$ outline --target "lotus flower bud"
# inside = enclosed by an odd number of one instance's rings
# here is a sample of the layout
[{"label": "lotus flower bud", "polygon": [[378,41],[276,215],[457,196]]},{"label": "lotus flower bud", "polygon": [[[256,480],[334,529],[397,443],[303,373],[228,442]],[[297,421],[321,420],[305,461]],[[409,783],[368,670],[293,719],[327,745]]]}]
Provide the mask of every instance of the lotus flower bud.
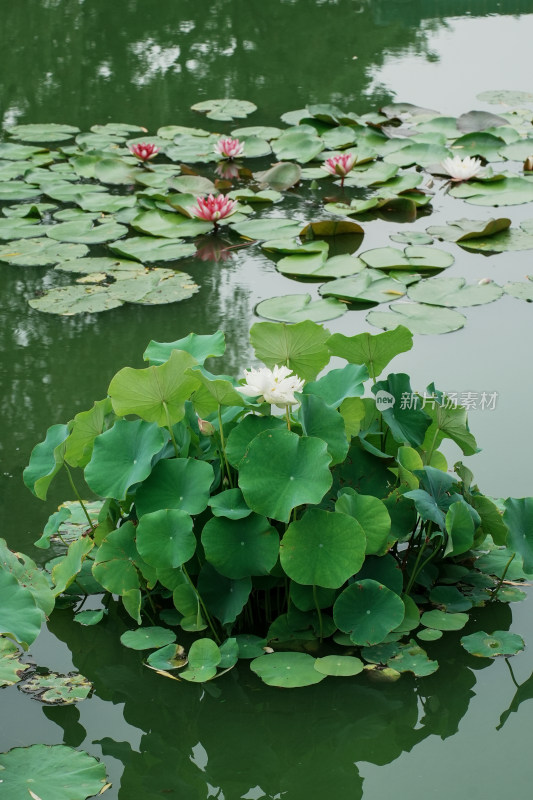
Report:
[{"label": "lotus flower bud", "polygon": [[478,285],[485,285],[493,283],[493,280],[489,278],[485,277],[486,278],[483,278],[478,281]]},{"label": "lotus flower bud", "polygon": [[523,169],[525,171],[533,171],[533,156],[530,156],[525,159]]},{"label": "lotus flower bud", "polygon": [[201,434],[205,436],[211,436],[215,433],[215,429],[211,422],[200,418],[198,418],[198,426]]}]

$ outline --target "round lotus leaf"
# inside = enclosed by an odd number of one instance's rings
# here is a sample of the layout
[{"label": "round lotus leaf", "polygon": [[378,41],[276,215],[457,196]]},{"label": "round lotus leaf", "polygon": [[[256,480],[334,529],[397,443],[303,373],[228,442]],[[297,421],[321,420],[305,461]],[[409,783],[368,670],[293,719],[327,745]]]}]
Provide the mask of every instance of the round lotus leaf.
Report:
[{"label": "round lotus leaf", "polygon": [[13,685],[20,681],[24,673],[30,668],[29,664],[21,662],[19,658],[20,654],[18,646],[10,639],[0,636],[0,688],[6,686]]},{"label": "round lotus leaf", "polygon": [[131,224],[134,229],[154,237],[162,237],[172,239],[194,236],[209,232],[213,226],[211,222],[206,222],[199,219],[190,219],[179,213],[170,213],[159,210],[142,211],[133,219]]},{"label": "round lotus leaf", "polygon": [[443,632],[436,629],[427,628],[419,631],[416,635],[419,640],[426,641],[435,641],[443,637]]},{"label": "round lotus leaf", "polygon": [[480,238],[470,239],[460,242],[461,246],[468,250],[477,251],[485,253],[492,253],[529,250],[533,249],[533,232],[525,230],[523,224],[518,228],[511,228],[486,238]]},{"label": "round lotus leaf", "polygon": [[34,197],[38,197],[41,192],[39,188],[30,186],[26,183],[22,181],[14,181],[6,181],[0,184],[0,201],[4,201],[6,202],[27,200]]},{"label": "round lotus leaf", "polygon": [[325,146],[324,142],[320,137],[305,130],[298,130],[302,126],[298,126],[282,133],[280,137],[273,141],[272,147],[277,158],[281,161],[296,161],[300,163],[306,163],[315,159],[318,154],[323,150]]},{"label": "round lotus leaf", "polygon": [[345,277],[360,272],[366,268],[364,263],[356,257],[348,255],[340,255],[327,259],[315,254],[289,256],[280,260],[276,266],[280,273],[295,276],[319,280]]},{"label": "round lotus leaf", "polygon": [[483,284],[473,284],[467,285],[464,278],[430,278],[419,282],[408,288],[408,297],[415,301],[432,305],[450,307],[463,307],[481,305],[495,301],[503,295],[503,289],[495,283]]},{"label": "round lotus leaf", "polygon": [[366,541],[365,551],[367,555],[377,554],[382,555],[386,552],[388,539],[391,529],[391,519],[385,504],[378,498],[371,495],[358,494],[353,489],[349,489],[340,495],[335,506],[336,512],[346,514],[356,519],[364,532]]},{"label": "round lotus leaf", "polygon": [[312,685],[318,683],[327,676],[315,669],[315,659],[307,654],[295,652],[277,652],[254,659],[249,666],[267,685],[288,688],[294,688]]},{"label": "round lotus leaf", "polygon": [[240,489],[236,488],[226,490],[212,497],[208,502],[215,517],[225,517],[229,519],[242,519],[248,516],[252,513],[250,508],[246,505]]},{"label": "round lotus leaf", "polygon": [[[32,160],[37,154],[41,154],[44,148],[28,146],[9,142],[2,142],[0,145],[0,159],[19,161]],[[49,164],[49,158],[47,162]]]},{"label": "round lotus leaf", "polygon": [[31,307],[42,312],[67,316],[71,316],[81,313],[97,313],[119,307],[124,303],[109,293],[105,287],[76,285],[53,288],[40,297],[28,301]]},{"label": "round lotus leaf", "polygon": [[485,220],[473,220],[463,219],[448,222],[445,226],[432,226],[427,229],[428,233],[437,238],[447,241],[465,243],[465,246],[470,246],[475,247],[477,240],[484,240],[508,229],[511,224],[511,220],[507,218],[501,218]]},{"label": "round lotus leaf", "polygon": [[0,260],[16,266],[53,266],[59,262],[82,257],[88,253],[88,248],[82,244],[74,244],[56,243],[47,238],[33,238],[13,241],[0,247]]},{"label": "round lotus leaf", "polygon": [[434,610],[423,613],[420,622],[426,627],[446,631],[462,629],[467,623],[469,618],[467,614],[461,613],[449,613],[439,610]]},{"label": "round lotus leaf", "polygon": [[152,263],[162,261],[173,261],[177,259],[194,255],[197,248],[192,244],[185,243],[180,239],[174,239],[143,236],[144,237],[131,237],[123,241],[118,241],[109,245],[110,250],[127,259],[131,259],[146,263]]},{"label": "round lotus leaf", "polygon": [[77,673],[66,675],[60,675],[54,672],[43,675],[34,675],[20,687],[23,692],[33,695],[34,699],[50,705],[67,705],[79,702],[87,697],[92,689],[92,684],[84,676]]},{"label": "round lotus leaf", "polygon": [[290,239],[299,235],[301,228],[301,223],[293,222],[283,217],[269,217],[264,219],[257,219],[234,223],[230,225],[231,229],[235,231],[245,239],[258,240],[266,240],[280,238],[280,237]]},{"label": "round lotus leaf", "polygon": [[477,99],[478,99],[491,104],[502,104],[510,106],[514,106],[533,103],[533,94],[529,92],[510,90],[487,90],[476,95]]},{"label": "round lotus leaf", "polygon": [[250,634],[240,634],[235,637],[238,645],[238,657],[241,659],[251,659],[256,658],[264,654],[264,648],[267,644],[266,639]]},{"label": "round lotus leaf", "polygon": [[318,504],[331,486],[332,478],[329,467],[331,459],[325,441],[312,437],[301,437],[289,430],[265,430],[253,439],[246,454],[240,464],[239,477],[239,484],[248,506],[258,513],[280,521],[288,522],[291,510],[295,507],[307,503]]},{"label": "round lotus leaf", "polygon": [[247,451],[249,445],[254,438],[260,433],[267,430],[287,428],[284,420],[280,418],[271,416],[264,416],[248,415],[241,420],[231,431],[226,442],[226,457],[231,465],[238,468]]},{"label": "round lotus leaf", "polygon": [[413,142],[385,156],[384,161],[399,167],[406,167],[414,165],[425,167],[440,163],[452,155],[450,151],[442,145],[433,143],[419,143]]},{"label": "round lotus leaf", "polygon": [[68,125],[52,123],[46,124],[27,124],[15,125],[8,128],[8,134],[12,137],[24,142],[34,142],[39,143],[64,141],[69,139],[79,132],[79,128]]},{"label": "round lotus leaf", "polygon": [[253,103],[248,101],[233,99],[215,99],[203,101],[191,106],[191,110],[203,113],[205,112],[207,117],[219,121],[230,121],[235,118],[243,118],[257,110],[257,106]]},{"label": "round lotus leaf", "polygon": [[498,656],[510,656],[515,654],[524,649],[525,644],[522,638],[517,634],[511,633],[508,631],[494,631],[491,635],[483,631],[478,632],[465,636],[461,638],[461,645],[472,655],[482,657],[492,658]]},{"label": "round lotus leaf", "polygon": [[356,675],[363,671],[363,662],[358,658],[350,656],[334,655],[330,655],[315,659],[314,668],[321,674],[338,677],[347,677]]},{"label": "round lotus leaf", "polygon": [[294,294],[270,298],[259,303],[255,309],[255,313],[261,317],[279,322],[294,323],[309,320],[316,322],[322,322],[336,318],[346,313],[346,305],[333,298],[312,301],[309,294]]},{"label": "round lotus leaf", "polygon": [[399,596],[384,586],[373,580],[361,580],[350,584],[336,600],[333,610],[334,620],[340,630],[350,634],[350,638],[354,644],[368,646],[382,642],[386,635],[399,626],[403,620],[405,612],[404,604]]},{"label": "round lotus leaf", "polygon": [[492,181],[474,181],[462,182],[448,191],[450,195],[464,200],[468,203],[483,206],[501,206],[516,205],[533,201],[533,183],[526,178],[518,177],[513,177]]},{"label": "round lotus leaf", "polygon": [[120,640],[125,647],[136,650],[155,649],[175,642],[176,638],[175,634],[169,629],[155,626],[149,627],[142,627],[132,631],[127,631],[121,635]]},{"label": "round lotus leaf", "polygon": [[165,646],[149,654],[147,658],[146,665],[153,669],[167,671],[179,668],[186,665],[187,661],[185,654],[184,648],[180,645],[172,643]]},{"label": "round lotus leaf", "polygon": [[525,138],[505,145],[500,147],[499,153],[506,159],[520,161],[522,162],[533,155],[533,138]]},{"label": "round lotus leaf", "polygon": [[408,643],[400,646],[399,652],[388,660],[387,665],[399,672],[413,672],[414,676],[423,677],[432,674],[438,669],[438,662],[429,659],[425,651],[413,640]]},{"label": "round lotus leaf", "polygon": [[[199,286],[195,283],[190,275],[184,272],[162,269],[141,270],[137,273],[120,274],[119,280],[109,286],[107,290],[112,297],[119,301],[145,305],[157,305],[173,303],[188,299],[199,291]],[[111,275],[115,276],[111,271]]]},{"label": "round lotus leaf", "polygon": [[135,535],[136,529],[129,520],[119,528],[108,534],[98,549],[92,569],[92,573],[96,581],[108,591],[122,596],[131,591],[138,591],[139,585],[139,575],[135,565],[140,559],[135,543]]},{"label": "round lotus leaf", "polygon": [[27,800],[31,792],[42,800],[82,800],[100,794],[106,782],[106,773],[105,766],[87,753],[62,745],[50,745],[37,744],[23,748],[15,748],[5,753],[0,753],[0,770],[2,777],[2,791],[9,800]]},{"label": "round lotus leaf", "polygon": [[220,574],[207,561],[202,567],[198,580],[198,590],[209,612],[213,615],[224,625],[235,622],[236,618],[242,611],[249,598],[252,588],[252,582],[250,576],[237,580],[233,580]]},{"label": "round lotus leaf", "polygon": [[122,213],[119,219],[119,212],[129,211],[135,217],[137,213],[136,204],[136,197],[112,194],[100,191],[81,194],[75,194],[71,199],[72,202],[76,202],[85,212],[91,212],[110,214],[116,214],[118,222],[129,222],[129,219],[122,218]]},{"label": "round lotus leaf", "polygon": [[369,323],[385,330],[390,330],[402,324],[413,333],[424,334],[438,334],[447,333],[462,328],[466,322],[466,318],[458,312],[450,309],[415,303],[400,303],[389,307],[393,313],[375,311],[371,311],[367,314],[366,318]]},{"label": "round lotus leaf", "polygon": [[366,661],[375,664],[386,664],[388,660],[400,652],[400,646],[395,642],[386,642],[379,644],[362,648],[361,653],[362,658]]},{"label": "round lotus leaf", "polygon": [[6,240],[32,238],[42,236],[43,232],[43,226],[33,218],[19,217],[15,217],[0,218],[0,240]]},{"label": "round lotus leaf", "polygon": [[98,610],[90,610],[78,612],[72,620],[84,626],[90,626],[98,624],[103,618],[106,612],[103,608]]},{"label": "round lotus leaf", "polygon": [[83,257],[61,262],[54,267],[57,271],[88,275],[92,273],[106,273],[112,270],[114,277],[119,272],[123,272],[126,276],[130,272],[138,273],[140,266],[139,262],[107,257]]},{"label": "round lotus leaf", "polygon": [[447,611],[452,613],[468,611],[472,606],[471,600],[460,592],[455,586],[444,586],[440,585],[433,588],[430,593],[429,598],[433,604],[444,606]]},{"label": "round lotus leaf", "polygon": [[190,515],[180,509],[162,509],[145,515],[140,518],[137,528],[137,549],[144,560],[153,567],[160,568],[176,568],[187,562],[194,555],[196,548],[196,539],[193,533],[193,521]]},{"label": "round lotus leaf", "polygon": [[454,264],[454,257],[449,253],[431,246],[407,246],[403,252],[399,249],[387,247],[370,250],[361,254],[360,258],[370,267],[374,269],[393,270],[413,269],[418,271],[441,270]]},{"label": "round lotus leaf", "polygon": [[220,664],[221,658],[221,653],[219,648],[214,641],[206,638],[197,640],[192,644],[188,654],[188,667],[180,673],[180,679],[184,679],[191,682],[205,682],[216,676],[216,667]]},{"label": "round lotus leaf", "polygon": [[175,458],[160,460],[155,466],[151,474],[138,489],[136,495],[136,508],[139,518],[152,512],[162,509],[179,509],[192,515],[201,513],[206,507],[209,499],[209,491],[214,479],[214,472],[210,463],[193,459]]},{"label": "round lotus leaf", "polygon": [[319,288],[320,294],[324,297],[334,297],[354,303],[373,304],[386,302],[405,294],[405,285],[401,282],[385,276],[377,270],[366,269],[357,275],[332,281]]},{"label": "round lotus leaf", "polygon": [[271,571],[277,562],[279,551],[279,535],[266,518],[257,514],[253,514],[245,518],[236,520],[220,517],[213,517],[204,526],[201,539],[207,561],[223,576],[233,579],[239,579],[254,575],[266,575]]},{"label": "round lotus leaf", "polygon": [[112,241],[126,235],[128,228],[113,221],[104,222],[94,227],[92,219],[87,219],[83,218],[68,222],[64,222],[51,226],[47,227],[45,232],[48,237],[61,242],[67,242],[87,244],[100,244]]},{"label": "round lotus leaf", "polygon": [[528,302],[533,302],[533,282],[512,282],[504,285],[503,290],[506,293],[518,299],[524,300]]},{"label": "round lotus leaf", "polygon": [[113,497],[119,500],[125,499],[129,487],[144,480],[150,474],[152,459],[163,447],[168,437],[155,423],[150,423],[143,420],[132,420],[118,419],[113,427],[96,437],[92,456],[84,471],[86,480],[92,491],[103,497]]},{"label": "round lotus leaf", "polygon": [[290,524],[281,542],[280,553],[281,564],[286,574],[293,580],[300,584],[317,586],[336,589],[341,586],[361,568],[365,554],[366,538],[362,528],[356,520],[346,515],[334,513],[319,509],[309,509],[301,519]]}]

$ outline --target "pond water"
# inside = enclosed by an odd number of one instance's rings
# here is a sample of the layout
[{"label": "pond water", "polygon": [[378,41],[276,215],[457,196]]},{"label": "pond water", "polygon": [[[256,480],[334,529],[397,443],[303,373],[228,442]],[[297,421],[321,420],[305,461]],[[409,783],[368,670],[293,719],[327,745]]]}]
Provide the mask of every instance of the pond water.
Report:
[{"label": "pond water", "polygon": [[[58,611],[31,649],[35,662],[63,672],[75,668],[94,682],[95,694],[77,707],[45,708],[13,687],[0,692],[0,751],[34,743],[67,743],[104,759],[113,785],[106,794],[108,800],[169,797],[309,800],[323,796],[376,800],[393,791],[400,797],[444,799],[452,791],[471,800],[490,797],[530,788],[529,725],[533,658],[530,650],[509,661],[489,662],[467,656],[453,632],[428,648],[442,666],[432,677],[417,680],[406,677],[394,685],[372,684],[363,678],[336,680],[289,692],[263,686],[246,666],[203,688],[166,680],[143,668],[140,656],[117,642],[125,623],[111,613],[105,623],[91,630],[72,624],[70,611]],[[412,102],[455,116],[472,108],[499,111],[475,98],[486,89],[529,90],[532,17],[530,0],[269,0],[215,0],[211,3],[122,0],[0,0],[3,67],[0,77],[0,112],[4,124],[61,121],[88,130],[95,122],[132,122],[154,131],[166,124],[199,125],[190,106],[199,100],[225,96],[251,100],[259,107],[248,124],[277,125],[283,111],[328,101],[363,114],[393,100]],[[49,514],[71,491],[60,481],[45,505],[30,495],[20,478],[31,450],[52,423],[68,420],[105,394],[110,378],[123,365],[139,366],[148,340],[171,341],[192,332],[226,331],[228,346],[219,370],[236,376],[251,360],[247,337],[259,299],[307,289],[277,273],[270,258],[244,249],[225,262],[190,260],[182,266],[200,284],[200,293],[182,304],[147,308],[130,305],[99,315],[57,317],[30,310],[26,301],[48,285],[41,269],[3,266],[0,272],[1,311],[0,371],[3,399],[0,442],[1,532],[11,546],[39,557],[32,546]],[[484,451],[468,460],[484,493],[498,497],[533,495],[529,458],[533,437],[527,418],[533,386],[528,360],[532,331],[530,305],[507,296],[492,305],[468,309],[465,329],[445,336],[416,336],[414,350],[397,358],[394,368],[411,373],[413,386],[421,390],[434,379],[444,391],[498,393],[495,410],[473,410],[469,423]],[[457,261],[447,274],[520,281],[532,269],[528,252],[476,256],[451,246]],[[533,643],[530,601],[476,610],[471,624],[516,630]],[[399,223],[376,221],[365,225],[365,249],[387,245]],[[371,328],[361,312],[350,312],[327,327],[351,335]],[[292,201],[295,218],[305,221],[315,212],[301,196]],[[532,217],[530,204],[504,210],[515,222]],[[440,200],[438,222],[458,216],[447,198]],[[428,223],[421,219],[405,227],[423,232]]]}]

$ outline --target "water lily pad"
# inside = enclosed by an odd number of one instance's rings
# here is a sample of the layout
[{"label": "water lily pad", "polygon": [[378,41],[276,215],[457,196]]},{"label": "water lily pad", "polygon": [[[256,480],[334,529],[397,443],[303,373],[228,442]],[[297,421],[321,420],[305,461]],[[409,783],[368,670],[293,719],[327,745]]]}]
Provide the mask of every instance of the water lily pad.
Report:
[{"label": "water lily pad", "polygon": [[400,324],[408,328],[412,333],[425,334],[436,334],[447,333],[462,328],[466,322],[466,317],[454,310],[416,303],[401,303],[389,307],[392,312],[370,311],[366,318],[369,323],[385,330],[389,330]]},{"label": "water lily pad", "polygon": [[299,235],[301,230],[301,223],[295,223],[283,217],[268,217],[268,218],[245,221],[231,224],[230,227],[243,237],[247,239],[253,239],[266,240],[281,237],[290,239]]},{"label": "water lily pad", "polygon": [[401,282],[385,276],[379,270],[365,269],[356,276],[337,279],[320,287],[320,294],[324,297],[333,297],[353,303],[374,304],[385,302],[404,295],[406,288]]},{"label": "water lily pad", "polygon": [[444,226],[432,226],[427,229],[428,233],[432,236],[439,239],[451,242],[464,242],[473,239],[485,239],[508,229],[511,224],[511,220],[507,218],[503,218],[484,220],[473,220],[465,218],[449,222]]},{"label": "water lily pad", "polygon": [[190,219],[178,213],[170,213],[157,210],[151,211],[144,211],[133,219],[131,224],[134,229],[155,237],[162,237],[170,239],[176,239],[182,237],[188,237],[206,233],[212,229],[212,223],[203,221],[199,219]]},{"label": "water lily pad", "polygon": [[0,218],[0,240],[5,240],[31,238],[42,236],[43,232],[43,226],[35,221],[35,219],[31,218],[7,217],[9,218]]},{"label": "water lily pad", "polygon": [[504,292],[518,299],[524,300],[528,302],[533,302],[533,282],[512,282],[505,284],[503,288]]},{"label": "water lily pad", "polygon": [[19,161],[25,161],[37,154],[42,152],[44,148],[34,147],[8,142],[2,142],[0,145],[0,159]]},{"label": "water lily pad", "polygon": [[454,143],[451,151],[462,159],[466,157],[479,157],[489,161],[500,161],[499,153],[500,149],[505,147],[504,140],[498,136],[488,132],[471,132],[457,138]]},{"label": "water lily pad", "polygon": [[423,613],[420,622],[426,627],[446,631],[462,629],[468,621],[468,615],[464,613],[450,613],[439,610],[434,610]]},{"label": "water lily pad", "polygon": [[120,640],[124,646],[135,650],[156,649],[175,642],[176,636],[174,632],[169,629],[156,626],[137,628],[139,629],[127,631],[121,635]]},{"label": "water lily pad", "polygon": [[56,271],[88,275],[92,273],[104,273],[111,272],[116,276],[117,271],[126,273],[131,272],[138,273],[140,267],[139,262],[109,257],[82,257],[61,262],[55,266]]},{"label": "water lily pad", "polygon": [[38,744],[24,748],[20,747],[0,754],[0,768],[2,776],[2,789],[11,800],[26,800],[31,792],[42,800],[83,800],[101,793],[106,783],[106,766],[87,753],[62,745],[48,745]]},{"label": "water lily pad", "polygon": [[144,263],[152,263],[162,261],[173,261],[177,259],[194,255],[196,251],[195,245],[186,243],[179,239],[173,239],[144,236],[142,237],[132,237],[122,241],[118,241],[109,245],[110,250],[127,259],[132,259]]},{"label": "water lily pad", "polygon": [[296,294],[270,298],[259,303],[254,310],[257,315],[265,318],[282,322],[293,323],[309,320],[316,322],[321,322],[333,319],[343,315],[347,310],[345,305],[334,298],[312,301],[309,294]]},{"label": "water lily pad", "polygon": [[299,584],[319,586],[329,588],[339,588],[353,575],[359,571],[364,560],[366,541],[366,536],[358,521],[346,515],[329,512],[319,509],[309,509],[302,518],[290,524],[281,542],[280,553],[281,565],[288,576]]},{"label": "water lily pad", "polygon": [[295,185],[299,181],[302,176],[302,170],[299,165],[291,162],[278,162],[265,171],[257,172],[253,174],[253,178],[259,183],[260,189],[268,187],[276,191],[282,192]]},{"label": "water lily pad", "polygon": [[409,245],[421,246],[430,245],[433,243],[432,236],[416,231],[407,231],[390,235],[390,239],[393,241]]},{"label": "water lily pad", "polygon": [[221,653],[219,648],[214,641],[205,638],[197,640],[191,645],[188,655],[188,667],[180,673],[180,678],[193,682],[203,682],[212,679],[216,674],[216,669],[221,661]]},{"label": "water lily pad", "polygon": [[438,164],[452,155],[450,151],[442,145],[429,143],[408,143],[406,146],[385,156],[384,160],[386,163],[393,164],[399,167],[406,167],[416,165],[423,167],[427,167],[434,164]]},{"label": "water lily pad", "polygon": [[315,659],[307,654],[295,652],[277,652],[254,659],[249,666],[267,685],[288,688],[293,688],[312,685],[324,680],[326,675],[315,669]]},{"label": "water lily pad", "polygon": [[203,101],[191,106],[192,110],[202,113],[205,112],[207,117],[218,121],[230,121],[236,118],[244,118],[255,111],[258,108],[252,102],[233,99],[217,99]]},{"label": "water lily pad", "polygon": [[483,284],[466,284],[465,278],[430,278],[419,282],[413,286],[410,286],[407,293],[410,299],[420,303],[424,303],[432,305],[450,307],[463,307],[480,305],[492,302],[500,298],[503,294],[503,289],[495,283]]},{"label": "water lily pad", "polygon": [[179,668],[186,665],[188,660],[183,646],[173,643],[165,646],[149,654],[147,658],[146,665],[153,669],[158,670],[167,671]]},{"label": "water lily pad", "polygon": [[355,644],[366,646],[381,643],[387,634],[396,628],[403,620],[405,613],[405,607],[400,597],[382,584],[370,579],[364,579],[351,584],[338,596],[333,609],[333,614],[335,622],[339,629],[350,634],[351,641]]},{"label": "water lily pad", "polygon": [[343,277],[352,275],[365,269],[365,264],[356,257],[348,255],[342,255],[327,259],[326,253],[294,255],[288,256],[277,263],[276,268],[283,274],[318,280]]},{"label": "water lily pad", "polygon": [[119,301],[144,305],[158,305],[172,303],[188,299],[199,291],[199,286],[195,283],[190,275],[184,272],[161,269],[142,270],[132,277],[124,277],[109,286],[107,291],[114,299]]},{"label": "water lily pad", "polygon": [[393,668],[399,672],[413,672],[415,676],[420,677],[426,676],[435,672],[438,668],[438,662],[429,659],[425,651],[412,640],[407,644],[401,645],[399,652],[388,660],[387,664],[389,668]]},{"label": "water lily pad", "polygon": [[99,609],[97,610],[89,610],[78,612],[74,617],[74,621],[84,626],[90,626],[98,624],[103,618],[105,614],[105,609]]},{"label": "water lily pad", "polygon": [[324,149],[325,145],[324,141],[318,136],[303,129],[301,126],[284,131],[280,137],[273,141],[272,147],[277,157],[282,161],[288,161],[293,160],[304,163],[314,160],[317,155]]},{"label": "water lily pad", "polygon": [[482,131],[488,128],[497,127],[501,125],[506,125],[509,123],[505,118],[488,112],[474,110],[469,112],[464,113],[458,117],[457,122],[458,128],[465,133],[477,131]]},{"label": "water lily pad", "polygon": [[57,287],[46,292],[42,296],[28,301],[31,307],[42,312],[70,316],[80,313],[97,313],[115,308],[123,305],[123,301],[109,293],[105,287],[77,285],[75,286]]},{"label": "water lily pad", "polygon": [[492,658],[498,656],[512,656],[524,649],[525,644],[522,638],[517,634],[511,633],[508,631],[495,631],[489,634],[484,631],[480,631],[461,638],[461,645],[472,655],[480,657]]},{"label": "water lily pad", "polygon": [[92,192],[82,194],[76,193],[72,196],[71,201],[76,203],[82,209],[87,212],[96,213],[116,214],[125,209],[133,209],[136,205],[136,197],[131,195],[127,196],[112,194],[105,192]]},{"label": "water lily pad", "polygon": [[16,684],[21,680],[25,672],[30,669],[30,665],[20,660],[20,651],[17,645],[10,639],[0,636],[0,688]]},{"label": "water lily pad", "polygon": [[26,182],[13,180],[11,181],[6,181],[0,184],[0,201],[5,201],[5,202],[26,200],[39,196],[41,192],[40,188],[29,186]]},{"label": "water lily pad", "polygon": [[475,96],[478,99],[491,104],[502,104],[510,106],[514,106],[524,104],[529,104],[533,103],[533,94],[528,92],[512,90],[486,90]]},{"label": "water lily pad", "polygon": [[477,238],[459,242],[461,246],[469,250],[490,253],[513,251],[520,251],[533,249],[533,233],[526,222],[521,224],[519,228],[511,228],[488,238]]},{"label": "water lily pad", "polygon": [[468,203],[483,206],[501,206],[516,205],[533,201],[533,182],[524,177],[513,177],[488,182],[474,181],[464,181],[449,190],[450,195],[457,198],[463,199]]},{"label": "water lily pad", "polygon": [[88,248],[82,244],[67,244],[54,242],[47,238],[33,238],[13,241],[0,247],[0,260],[16,266],[53,266],[60,262],[81,257],[88,253]]},{"label": "water lily pad", "polygon": [[45,232],[48,237],[61,242],[68,242],[90,244],[99,244],[112,241],[126,235],[128,229],[124,226],[112,221],[102,223],[94,227],[92,219],[85,219],[81,218],[74,221],[61,223],[47,227]]},{"label": "water lily pad", "polygon": [[50,705],[68,705],[82,701],[88,696],[93,687],[89,680],[78,673],[70,673],[64,676],[54,672],[50,672],[45,675],[38,674],[31,677],[20,687],[21,691],[32,695],[34,699]]},{"label": "water lily pad", "polygon": [[396,248],[386,247],[366,251],[359,256],[363,262],[373,269],[394,270],[408,270],[427,271],[442,270],[454,264],[454,258],[449,252],[428,246],[408,246],[402,251]]},{"label": "water lily pad", "polygon": [[352,656],[330,655],[315,659],[314,668],[321,674],[338,677],[348,677],[356,675],[363,671],[363,662],[358,658]]}]

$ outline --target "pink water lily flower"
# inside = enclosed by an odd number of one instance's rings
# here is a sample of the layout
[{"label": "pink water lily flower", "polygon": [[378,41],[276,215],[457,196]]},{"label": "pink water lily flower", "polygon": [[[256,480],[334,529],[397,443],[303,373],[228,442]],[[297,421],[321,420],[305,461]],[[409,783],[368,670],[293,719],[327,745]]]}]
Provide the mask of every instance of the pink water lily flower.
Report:
[{"label": "pink water lily flower", "polygon": [[478,158],[466,157],[462,159],[457,155],[452,158],[447,158],[441,162],[441,166],[450,177],[453,182],[458,182],[468,180],[478,175],[482,168],[481,162]]},{"label": "pink water lily flower", "polygon": [[130,146],[130,151],[135,157],[144,162],[145,162],[155,157],[159,152],[159,148],[155,145],[151,143],[138,143]]},{"label": "pink water lily flower", "polygon": [[346,175],[352,170],[355,165],[357,160],[355,155],[346,153],[347,154],[336,155],[327,159],[321,167],[325,171],[333,175],[341,177],[341,187],[343,186]]},{"label": "pink water lily flower", "polygon": [[236,212],[237,202],[222,195],[215,196],[211,194],[206,197],[201,196],[197,198],[197,206],[192,208],[189,212],[194,216],[207,221],[213,222],[216,230],[218,226],[218,221],[227,218]]},{"label": "pink water lily flower", "polygon": [[244,150],[244,144],[238,139],[234,139],[229,137],[220,139],[214,146],[214,152],[225,158],[233,159],[243,154]]}]

